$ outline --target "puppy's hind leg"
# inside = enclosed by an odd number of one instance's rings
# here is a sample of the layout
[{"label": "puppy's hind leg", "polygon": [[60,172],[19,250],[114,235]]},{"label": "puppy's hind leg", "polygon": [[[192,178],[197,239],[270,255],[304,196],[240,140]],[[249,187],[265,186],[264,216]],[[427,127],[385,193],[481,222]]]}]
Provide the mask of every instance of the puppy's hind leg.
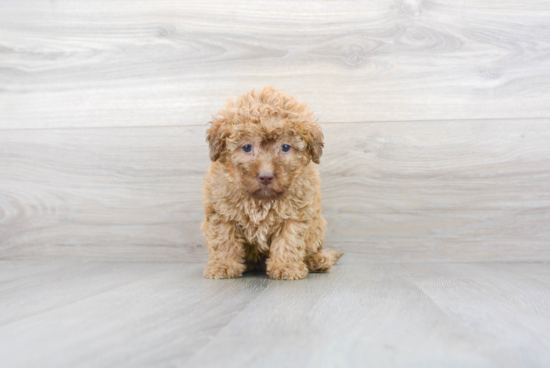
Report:
[{"label": "puppy's hind leg", "polygon": [[322,249],[317,252],[307,255],[304,261],[306,264],[310,272],[328,272],[331,268],[338,260],[343,254],[334,250],[326,249]]}]

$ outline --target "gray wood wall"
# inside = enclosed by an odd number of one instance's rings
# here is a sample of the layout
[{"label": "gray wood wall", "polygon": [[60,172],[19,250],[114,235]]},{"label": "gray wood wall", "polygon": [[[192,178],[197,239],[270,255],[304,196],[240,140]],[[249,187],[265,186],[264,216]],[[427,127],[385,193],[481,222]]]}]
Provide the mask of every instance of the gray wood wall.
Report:
[{"label": "gray wood wall", "polygon": [[324,213],[329,223],[326,245],[345,251],[350,259],[380,261],[517,261],[550,260],[550,1],[414,1],[179,1],[5,0],[0,2],[0,259],[72,258],[141,261],[203,261],[207,253],[198,226],[203,217],[200,194],[201,180],[209,163],[204,135],[207,121],[229,98],[269,84],[307,101],[316,113],[326,135],[326,148],[320,167],[323,183]]}]

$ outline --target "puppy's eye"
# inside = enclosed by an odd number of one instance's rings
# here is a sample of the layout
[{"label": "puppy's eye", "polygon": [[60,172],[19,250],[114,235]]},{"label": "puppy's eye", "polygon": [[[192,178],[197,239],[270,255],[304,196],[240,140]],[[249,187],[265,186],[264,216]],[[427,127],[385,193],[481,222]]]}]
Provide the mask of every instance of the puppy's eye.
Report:
[{"label": "puppy's eye", "polygon": [[242,148],[244,152],[249,153],[252,151],[252,145],[248,144],[246,146],[245,144]]},{"label": "puppy's eye", "polygon": [[289,152],[291,147],[289,145],[285,144],[284,143],[281,147],[282,152]]}]

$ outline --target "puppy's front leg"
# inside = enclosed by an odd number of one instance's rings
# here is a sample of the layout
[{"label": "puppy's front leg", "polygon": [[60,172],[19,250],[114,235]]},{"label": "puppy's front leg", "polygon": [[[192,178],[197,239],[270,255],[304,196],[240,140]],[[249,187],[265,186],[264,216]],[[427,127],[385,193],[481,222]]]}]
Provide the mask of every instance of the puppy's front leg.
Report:
[{"label": "puppy's front leg", "polygon": [[240,277],[246,268],[244,261],[245,252],[242,238],[238,234],[236,225],[232,222],[224,222],[211,220],[203,222],[203,231],[205,235],[208,248],[209,260],[207,265],[204,270],[204,277],[212,279],[220,279]]},{"label": "puppy's front leg", "polygon": [[267,272],[272,279],[291,280],[302,279],[306,277],[308,273],[307,265],[304,263],[305,249],[305,242],[303,236],[307,227],[305,223],[291,220],[287,220],[284,224],[281,231],[272,241],[270,249],[270,255],[266,263]]}]

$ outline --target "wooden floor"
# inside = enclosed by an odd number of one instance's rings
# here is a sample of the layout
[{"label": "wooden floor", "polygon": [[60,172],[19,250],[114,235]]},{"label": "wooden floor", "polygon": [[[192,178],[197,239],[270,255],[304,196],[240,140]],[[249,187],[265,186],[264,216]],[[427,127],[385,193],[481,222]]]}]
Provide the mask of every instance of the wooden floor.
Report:
[{"label": "wooden floor", "polygon": [[241,279],[216,281],[204,279],[201,274],[203,264],[157,263],[94,263],[59,261],[0,261],[0,367],[359,367],[548,367],[550,363],[550,263],[521,263],[355,264],[343,259],[330,274],[310,274],[306,280],[290,282],[270,280],[262,273],[247,274]]}]

